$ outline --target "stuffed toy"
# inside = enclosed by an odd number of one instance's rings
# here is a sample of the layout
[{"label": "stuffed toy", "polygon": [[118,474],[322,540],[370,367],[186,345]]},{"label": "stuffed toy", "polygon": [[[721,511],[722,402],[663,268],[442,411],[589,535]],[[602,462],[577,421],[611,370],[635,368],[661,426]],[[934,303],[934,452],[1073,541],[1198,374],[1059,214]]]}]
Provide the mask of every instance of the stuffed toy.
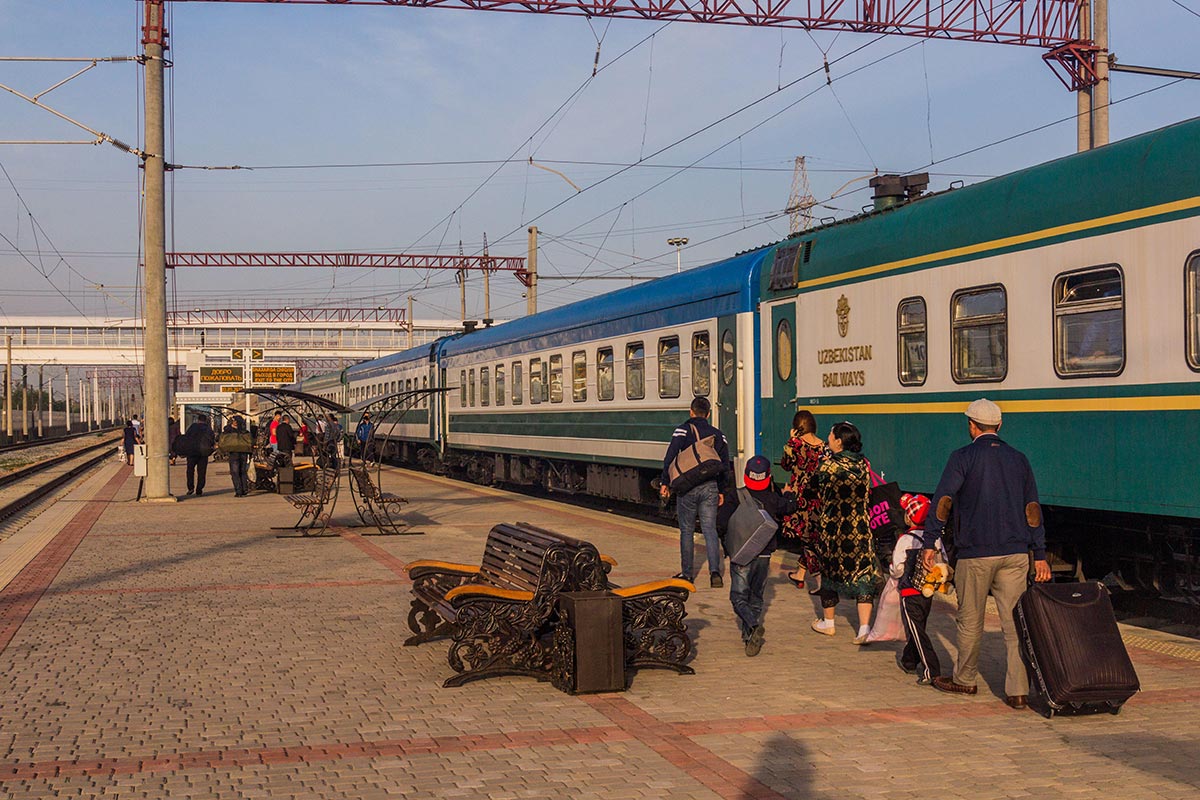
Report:
[{"label": "stuffed toy", "polygon": [[949,593],[953,573],[951,567],[944,563],[937,563],[923,575],[919,588],[922,595],[926,597],[932,597],[936,592]]}]

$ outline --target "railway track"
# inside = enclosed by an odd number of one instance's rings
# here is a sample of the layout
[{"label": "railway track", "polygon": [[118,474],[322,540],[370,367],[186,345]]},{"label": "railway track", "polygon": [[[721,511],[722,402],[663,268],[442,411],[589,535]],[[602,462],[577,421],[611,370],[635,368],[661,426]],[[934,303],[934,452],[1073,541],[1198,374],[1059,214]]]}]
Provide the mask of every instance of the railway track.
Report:
[{"label": "railway track", "polygon": [[0,446],[0,455],[11,452],[15,452],[69,441],[89,436],[95,436],[119,429],[116,428],[103,428],[92,430],[55,437],[33,439],[23,442]]},{"label": "railway track", "polygon": [[0,522],[7,519],[84,473],[110,456],[113,447],[117,440],[113,438],[106,438],[94,444],[62,454],[0,476]]}]

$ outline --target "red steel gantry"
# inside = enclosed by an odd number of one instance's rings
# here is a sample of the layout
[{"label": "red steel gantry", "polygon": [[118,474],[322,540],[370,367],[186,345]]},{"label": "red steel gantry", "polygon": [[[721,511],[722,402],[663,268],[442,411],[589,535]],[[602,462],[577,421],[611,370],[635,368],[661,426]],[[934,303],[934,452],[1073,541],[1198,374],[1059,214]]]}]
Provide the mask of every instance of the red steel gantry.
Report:
[{"label": "red steel gantry", "polygon": [[[1064,84],[1073,91],[1096,84],[1094,43],[1079,36],[1079,16],[1087,0],[167,0],[173,2],[267,3],[301,5],[385,5],[403,7],[439,7],[475,10],[579,16],[861,32],[1027,46],[1047,49],[1043,59],[1065,71]],[[164,0],[145,0],[149,3],[160,3]]]}]

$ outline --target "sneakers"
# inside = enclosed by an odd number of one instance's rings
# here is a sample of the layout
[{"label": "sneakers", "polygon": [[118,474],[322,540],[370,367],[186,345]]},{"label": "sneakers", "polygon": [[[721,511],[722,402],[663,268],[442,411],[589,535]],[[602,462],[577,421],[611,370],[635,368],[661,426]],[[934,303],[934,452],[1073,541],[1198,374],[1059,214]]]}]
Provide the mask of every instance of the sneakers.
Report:
[{"label": "sneakers", "polygon": [[835,625],[823,626],[822,624],[823,620],[814,620],[810,628],[815,632],[832,637],[836,635],[835,629]]},{"label": "sneakers", "polygon": [[865,646],[869,644],[868,639],[869,632],[867,633],[862,633],[855,637],[852,643],[859,646]]},{"label": "sneakers", "polygon": [[745,643],[745,652],[748,657],[754,657],[760,653],[765,639],[765,627],[761,624],[754,627]]},{"label": "sneakers", "polygon": [[916,683],[919,686],[928,686],[932,685],[932,679],[922,675],[917,678]]},{"label": "sneakers", "polygon": [[712,572],[710,575],[710,588],[723,588],[723,579],[720,573],[716,572]]}]

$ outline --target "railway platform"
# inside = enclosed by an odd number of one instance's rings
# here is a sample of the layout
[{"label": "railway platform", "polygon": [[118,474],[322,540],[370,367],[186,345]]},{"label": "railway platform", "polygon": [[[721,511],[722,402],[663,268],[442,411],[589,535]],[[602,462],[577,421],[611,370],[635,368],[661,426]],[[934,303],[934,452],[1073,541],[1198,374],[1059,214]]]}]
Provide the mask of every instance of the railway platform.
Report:
[{"label": "railway platform", "polygon": [[[364,537],[348,497],[342,497],[327,538],[278,538],[272,527],[291,525],[296,512],[277,494],[234,498],[223,463],[211,465],[205,495],[172,504],[137,504],[133,471],[111,462],[21,528],[0,530],[0,796],[19,798],[789,798],[811,800],[858,798],[1195,798],[1200,787],[1200,642],[1122,625],[1143,688],[1118,715],[1045,718],[1004,706],[1002,640],[993,615],[983,645],[981,694],[970,699],[938,693],[897,669],[898,644],[852,645],[851,604],[841,607],[836,638],[810,633],[815,600],[774,569],[767,590],[766,643],[759,657],[746,658],[725,590],[700,585],[686,606],[696,649],[693,676],[643,669],[624,693],[572,697],[528,678],[493,678],[446,690],[446,644],[403,647],[410,596],[403,564],[422,557],[477,563],[487,532],[497,522],[528,521],[588,540],[619,561],[612,578],[626,585],[671,575],[679,569],[677,535],[670,527],[402,470],[386,473],[387,488],[413,500],[406,510],[420,536]],[[954,650],[952,605],[938,603],[929,627],[946,665]],[[170,469],[172,484],[182,494],[183,464]]]}]

